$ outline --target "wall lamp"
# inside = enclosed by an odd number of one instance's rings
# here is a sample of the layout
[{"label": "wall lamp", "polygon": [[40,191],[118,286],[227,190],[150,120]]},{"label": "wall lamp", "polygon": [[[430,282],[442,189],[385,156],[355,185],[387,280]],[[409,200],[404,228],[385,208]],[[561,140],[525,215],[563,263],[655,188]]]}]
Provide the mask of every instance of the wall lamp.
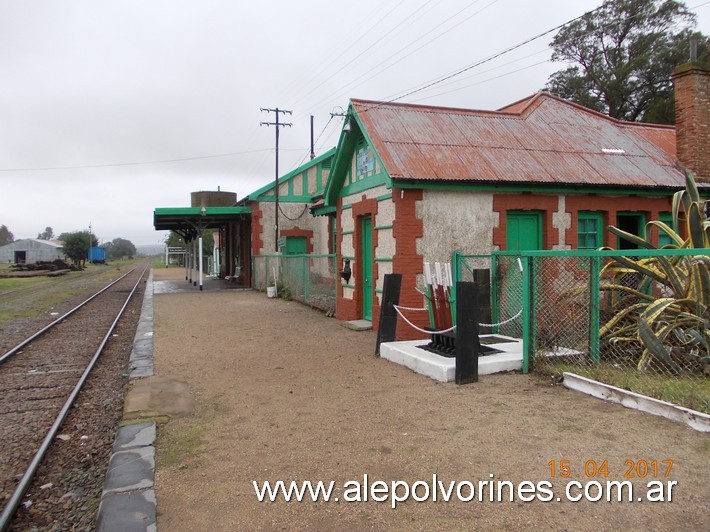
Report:
[{"label": "wall lamp", "polygon": [[350,259],[344,259],[344,265],[343,270],[339,272],[340,275],[343,280],[347,283],[348,283],[351,277],[352,273],[350,265]]}]

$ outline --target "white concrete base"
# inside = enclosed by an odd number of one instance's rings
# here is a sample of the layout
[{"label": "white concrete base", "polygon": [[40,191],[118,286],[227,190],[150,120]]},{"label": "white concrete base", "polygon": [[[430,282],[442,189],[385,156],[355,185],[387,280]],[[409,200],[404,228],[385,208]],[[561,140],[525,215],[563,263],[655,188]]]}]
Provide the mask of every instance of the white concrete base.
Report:
[{"label": "white concrete base", "polygon": [[[386,359],[409,368],[417,373],[442,382],[453,382],[455,378],[455,358],[447,358],[417,347],[426,344],[429,340],[415,340],[410,341],[382,343],[380,347],[380,356]],[[522,340],[498,335],[481,335],[482,339],[488,336],[493,336],[510,339],[510,342],[495,343],[490,346],[503,352],[502,353],[483,356],[478,359],[479,375],[518,370],[522,369]]]},{"label": "white concrete base", "polygon": [[609,385],[565,371],[563,375],[563,383],[566,388],[585,393],[594,397],[610,401],[632,409],[640,410],[648,413],[684,423],[695,430],[706,433],[710,431],[710,415],[626,390]]}]

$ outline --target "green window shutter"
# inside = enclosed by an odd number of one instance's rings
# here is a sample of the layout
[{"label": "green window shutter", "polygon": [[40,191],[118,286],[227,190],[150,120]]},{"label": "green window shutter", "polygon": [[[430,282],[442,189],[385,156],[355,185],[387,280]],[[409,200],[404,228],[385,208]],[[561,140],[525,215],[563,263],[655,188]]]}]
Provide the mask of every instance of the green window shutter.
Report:
[{"label": "green window shutter", "polygon": [[[669,245],[673,243],[673,241],[669,235],[664,231],[659,229],[658,242],[658,247],[660,248],[664,246]],[[659,213],[659,220],[667,225],[677,232],[677,228],[673,224],[673,218],[672,213],[668,212]]]},{"label": "green window shutter", "polygon": [[603,216],[601,212],[585,211],[578,212],[578,227],[577,231],[578,237],[578,249],[597,249],[602,246],[603,240]]}]

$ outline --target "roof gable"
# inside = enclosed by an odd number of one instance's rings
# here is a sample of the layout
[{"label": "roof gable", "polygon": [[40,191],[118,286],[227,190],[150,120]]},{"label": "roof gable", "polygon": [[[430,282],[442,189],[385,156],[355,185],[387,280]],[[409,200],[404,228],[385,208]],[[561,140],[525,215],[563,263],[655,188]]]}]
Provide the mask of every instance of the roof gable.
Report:
[{"label": "roof gable", "polygon": [[[332,168],[330,164],[335,152],[335,147],[317,157],[299,166],[286,174],[278,178],[278,183],[280,188],[285,184],[292,193],[288,195],[280,194],[280,201],[309,202],[311,201],[312,196],[322,193],[327,177],[326,177],[314,184],[313,191],[305,190],[301,184],[297,185],[293,182],[298,178],[307,179],[307,174],[310,169],[315,167],[319,173],[326,169]],[[275,183],[272,182],[247,195],[241,203],[248,201],[274,201],[274,195]]]},{"label": "roof gable", "polygon": [[676,189],[684,187],[683,175],[675,167],[675,128],[667,126],[622,122],[545,93],[539,93],[496,112],[355,100],[351,101],[351,113],[371,143],[391,178],[414,182],[493,183],[650,188],[665,187]]}]

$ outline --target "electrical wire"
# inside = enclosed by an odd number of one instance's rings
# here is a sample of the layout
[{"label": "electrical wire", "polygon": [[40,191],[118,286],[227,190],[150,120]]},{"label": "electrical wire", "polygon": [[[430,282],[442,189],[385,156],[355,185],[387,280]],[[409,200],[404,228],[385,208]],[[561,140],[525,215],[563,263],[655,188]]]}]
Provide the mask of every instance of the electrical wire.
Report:
[{"label": "electrical wire", "polygon": [[160,164],[198,160],[221,158],[256,153],[273,151],[273,147],[266,149],[261,149],[202,156],[182,158],[136,162],[112,163],[103,164],[83,165],[44,167],[18,168],[0,168],[0,172],[14,172],[37,171],[65,170],[76,169],[105,168],[111,167],[134,166],[143,165]]}]

